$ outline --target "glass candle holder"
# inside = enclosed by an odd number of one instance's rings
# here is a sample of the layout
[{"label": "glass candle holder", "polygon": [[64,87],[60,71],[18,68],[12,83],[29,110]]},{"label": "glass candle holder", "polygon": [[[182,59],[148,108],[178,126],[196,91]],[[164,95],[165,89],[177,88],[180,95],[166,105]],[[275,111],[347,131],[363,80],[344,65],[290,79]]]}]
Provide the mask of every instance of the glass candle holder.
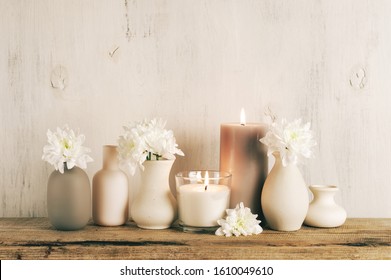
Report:
[{"label": "glass candle holder", "polygon": [[232,175],[228,172],[210,170],[204,171],[185,171],[177,173],[175,177],[176,181],[176,187],[179,218],[179,224],[185,232],[215,231],[218,226],[217,220],[224,218],[229,207],[231,188],[231,179]]}]

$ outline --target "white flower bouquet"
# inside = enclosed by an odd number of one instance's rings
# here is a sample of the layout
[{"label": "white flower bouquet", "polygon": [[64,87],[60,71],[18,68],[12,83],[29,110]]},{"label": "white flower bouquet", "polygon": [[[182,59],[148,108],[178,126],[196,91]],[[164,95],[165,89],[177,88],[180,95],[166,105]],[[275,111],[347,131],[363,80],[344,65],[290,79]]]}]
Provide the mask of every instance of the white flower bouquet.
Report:
[{"label": "white flower bouquet", "polygon": [[238,236],[243,235],[245,236],[255,234],[255,235],[261,233],[263,230],[261,226],[259,225],[261,221],[256,219],[258,215],[252,214],[250,208],[243,206],[245,205],[241,202],[233,209],[227,209],[226,211],[227,215],[225,219],[221,219],[216,222],[221,226],[216,230],[215,234],[221,236],[225,235],[227,237],[234,236],[232,235]]},{"label": "white flower bouquet", "polygon": [[297,119],[290,123],[288,123],[286,119],[282,119],[281,122],[273,122],[271,125],[270,131],[267,132],[266,136],[259,140],[260,142],[268,146],[268,155],[278,152],[281,158],[283,166],[287,166],[289,164],[296,164],[303,161],[303,159],[310,158],[313,156],[312,148],[316,145],[316,141],[313,138],[313,133],[310,129],[311,125],[309,122],[303,125],[301,119]]},{"label": "white flower bouquet", "polygon": [[88,162],[92,162],[94,160],[86,153],[90,152],[90,149],[82,146],[85,140],[85,136],[82,134],[76,133],[66,125],[62,128],[64,129],[58,128],[54,133],[49,129],[47,133],[48,144],[44,146],[42,160],[46,161],[55,167],[60,173],[64,173],[64,169],[65,163],[67,169],[71,169],[75,166],[85,169]]},{"label": "white flower bouquet", "polygon": [[118,138],[118,152],[120,161],[128,166],[131,174],[134,175],[137,166],[144,170],[143,164],[145,160],[175,159],[175,154],[182,156],[185,154],[179,149],[172,131],[165,129],[166,122],[160,119],[153,119],[133,123],[128,126],[124,126],[125,133]]}]

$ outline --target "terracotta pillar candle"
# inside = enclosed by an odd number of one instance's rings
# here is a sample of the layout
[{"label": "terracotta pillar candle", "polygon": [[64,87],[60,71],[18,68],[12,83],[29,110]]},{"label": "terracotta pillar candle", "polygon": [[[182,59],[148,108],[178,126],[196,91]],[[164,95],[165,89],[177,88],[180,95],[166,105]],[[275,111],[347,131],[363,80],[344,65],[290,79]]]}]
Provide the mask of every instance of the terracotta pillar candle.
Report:
[{"label": "terracotta pillar candle", "polygon": [[268,172],[268,167],[267,148],[258,141],[267,133],[267,126],[263,124],[253,123],[246,123],[243,108],[242,110],[240,123],[233,123],[221,124],[220,133],[220,170],[230,172],[232,176],[230,208],[234,208],[238,203],[243,202],[245,207],[249,207],[254,214],[258,214],[261,219],[263,218],[261,207],[261,191]]}]

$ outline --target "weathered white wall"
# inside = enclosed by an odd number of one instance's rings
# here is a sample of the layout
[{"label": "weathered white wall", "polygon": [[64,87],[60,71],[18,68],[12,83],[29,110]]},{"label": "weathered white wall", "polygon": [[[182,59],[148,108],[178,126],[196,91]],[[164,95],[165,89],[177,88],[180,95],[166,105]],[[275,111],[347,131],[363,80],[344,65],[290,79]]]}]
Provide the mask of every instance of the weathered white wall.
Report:
[{"label": "weathered white wall", "polygon": [[[85,1],[45,0],[27,1],[1,0],[0,5],[0,203],[0,216],[46,216],[46,180],[53,168],[41,160],[42,148],[46,142],[46,131],[67,123],[85,134],[95,162],[87,167],[90,178],[101,166],[101,145],[115,142],[126,122],[147,117],[161,117],[167,120],[186,156],[176,161],[172,174],[180,169],[199,168],[219,168],[219,127],[222,122],[238,121],[240,108],[246,108],[248,121],[257,122],[263,120],[265,110],[269,107],[280,117],[301,117],[312,122],[319,143],[315,158],[301,169],[308,183],[332,183],[342,188],[336,199],[347,209],[350,217],[391,217],[391,97],[391,1],[344,0],[340,1],[236,0],[209,0]],[[63,79],[66,87],[61,89]]]}]

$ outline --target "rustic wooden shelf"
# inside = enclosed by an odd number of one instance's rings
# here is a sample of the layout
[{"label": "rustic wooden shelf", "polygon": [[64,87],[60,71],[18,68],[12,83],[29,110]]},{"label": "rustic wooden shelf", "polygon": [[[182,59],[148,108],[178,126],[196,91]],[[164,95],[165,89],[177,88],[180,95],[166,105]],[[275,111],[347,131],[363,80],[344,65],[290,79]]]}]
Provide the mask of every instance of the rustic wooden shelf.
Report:
[{"label": "rustic wooden shelf", "polygon": [[244,237],[223,237],[212,234],[198,234],[181,232],[177,226],[166,230],[146,230],[140,229],[132,223],[119,227],[101,227],[90,224],[80,231],[57,231],[50,224],[47,218],[0,218],[0,259],[106,259],[182,259],[186,260],[193,259],[203,260],[208,259],[339,259],[384,259],[391,260],[391,219],[348,219],[341,228],[321,229],[303,226],[298,232],[280,232],[266,229],[260,235]]}]

